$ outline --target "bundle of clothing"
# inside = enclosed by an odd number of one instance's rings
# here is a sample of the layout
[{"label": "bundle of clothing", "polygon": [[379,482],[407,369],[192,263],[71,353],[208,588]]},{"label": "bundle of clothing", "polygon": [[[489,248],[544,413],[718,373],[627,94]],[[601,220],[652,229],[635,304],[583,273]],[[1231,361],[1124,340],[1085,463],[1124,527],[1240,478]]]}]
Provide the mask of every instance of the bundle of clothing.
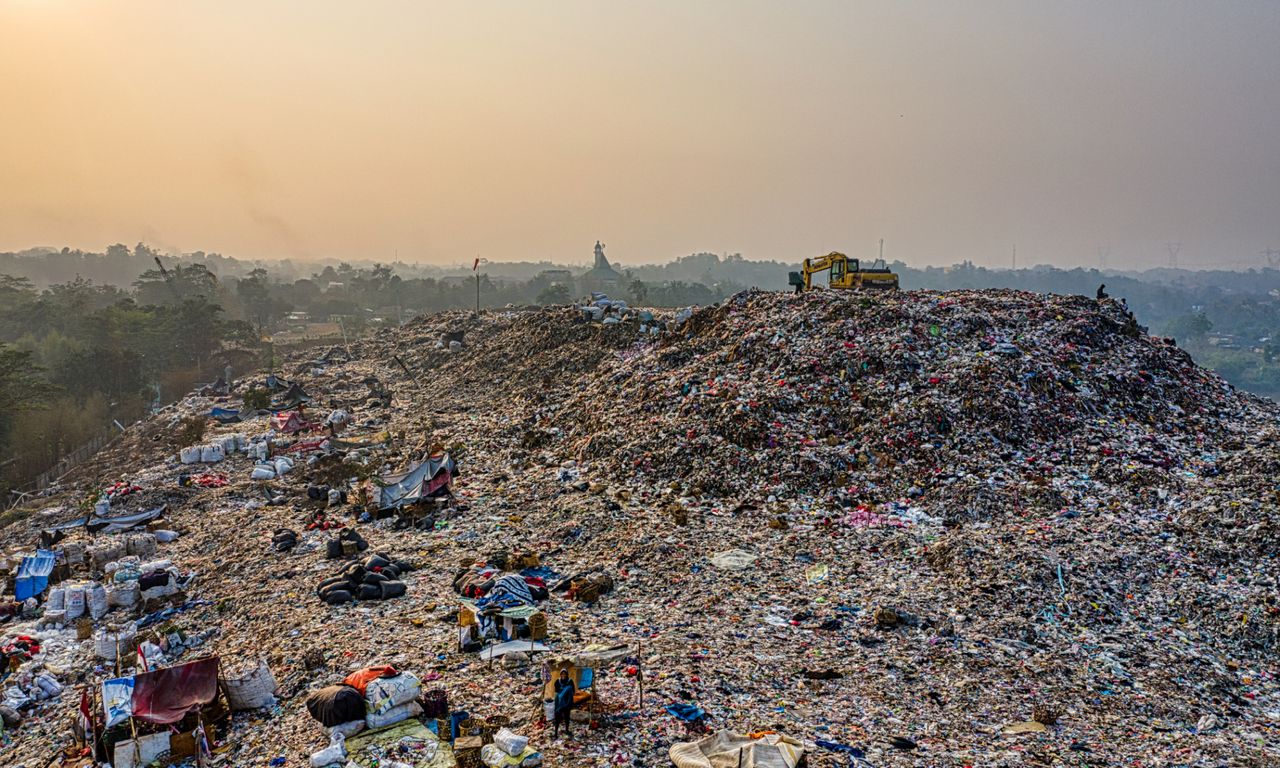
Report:
[{"label": "bundle of clothing", "polygon": [[488,639],[503,641],[534,637],[528,622],[530,617],[538,613],[535,609],[537,602],[547,599],[548,591],[542,577],[500,572],[491,566],[480,568],[463,569],[455,578],[455,589],[465,598],[462,611],[466,613],[466,618],[460,615],[458,646],[465,652],[475,652],[481,650]]},{"label": "bundle of clothing", "polygon": [[458,595],[483,602],[487,598],[503,598],[512,597],[524,604],[531,605],[548,597],[547,583],[540,576],[506,573],[494,566],[487,565],[459,570],[452,583]]},{"label": "bundle of clothing", "polygon": [[385,727],[413,717],[421,716],[424,711],[417,700],[421,692],[421,681],[412,673],[399,671],[392,666],[382,665],[358,670],[347,676],[341,684],[328,686],[308,694],[305,704],[310,714],[332,734],[339,733],[345,737],[351,736],[367,727],[371,729]]},{"label": "bundle of clothing", "polygon": [[349,564],[337,575],[321,582],[316,589],[321,600],[331,605],[345,604],[358,600],[380,600],[403,596],[406,592],[406,584],[400,580],[401,575],[412,570],[412,566],[402,561],[394,561],[388,555],[375,553],[363,561]]},{"label": "bundle of clothing", "polygon": [[19,635],[0,646],[0,658],[4,659],[6,668],[12,666],[12,659],[17,659],[21,662],[30,660],[41,651],[41,644],[37,638],[26,635]]}]

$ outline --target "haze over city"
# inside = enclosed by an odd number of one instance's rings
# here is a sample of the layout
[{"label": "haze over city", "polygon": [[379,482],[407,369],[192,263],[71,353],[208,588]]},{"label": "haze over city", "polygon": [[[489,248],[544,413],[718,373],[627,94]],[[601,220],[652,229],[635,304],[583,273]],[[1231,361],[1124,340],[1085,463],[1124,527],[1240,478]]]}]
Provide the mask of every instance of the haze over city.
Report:
[{"label": "haze over city", "polygon": [[602,237],[617,264],[654,262],[701,250],[791,261],[835,248],[869,254],[884,237],[888,256],[916,264],[1009,264],[1016,243],[1019,264],[1096,265],[1143,268],[1169,263],[1166,242],[1181,242],[1180,265],[1249,268],[1280,241],[1280,52],[1280,6],[1273,3],[1109,2],[830,2],[472,3],[206,2],[15,0],[0,5],[0,179],[0,251],[42,246],[93,248],[142,240],[164,250],[215,250],[240,257],[390,259],[454,265],[472,257],[588,262],[591,242]]}]

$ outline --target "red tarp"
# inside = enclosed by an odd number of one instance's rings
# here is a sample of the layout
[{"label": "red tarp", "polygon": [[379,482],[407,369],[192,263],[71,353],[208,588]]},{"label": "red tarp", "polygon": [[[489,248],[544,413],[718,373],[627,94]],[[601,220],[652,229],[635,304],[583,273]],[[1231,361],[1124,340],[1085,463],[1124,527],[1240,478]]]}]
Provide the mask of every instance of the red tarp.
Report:
[{"label": "red tarp", "polygon": [[214,701],[216,697],[219,666],[219,659],[215,657],[135,675],[132,699],[133,717],[146,722],[156,724],[167,724],[179,721],[190,712]]},{"label": "red tarp", "polygon": [[277,414],[272,416],[270,420],[271,426],[280,432],[290,434],[302,431],[316,427],[318,424],[308,422],[303,415],[295,411],[290,411]]}]

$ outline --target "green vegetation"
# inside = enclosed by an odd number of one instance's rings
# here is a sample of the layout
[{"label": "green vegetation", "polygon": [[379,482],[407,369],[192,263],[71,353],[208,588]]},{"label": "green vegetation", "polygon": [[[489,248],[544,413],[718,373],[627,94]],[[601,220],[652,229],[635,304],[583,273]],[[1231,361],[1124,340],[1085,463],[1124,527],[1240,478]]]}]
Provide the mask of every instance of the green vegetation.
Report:
[{"label": "green vegetation", "polygon": [[[197,383],[215,380],[227,365],[239,373],[273,365],[283,345],[337,340],[423,313],[474,307],[477,277],[468,267],[444,268],[398,263],[303,265],[287,261],[264,264],[198,252],[171,258],[140,243],[132,249],[117,243],[101,253],[46,249],[0,254],[0,494],[24,486],[76,448],[189,392]],[[1041,267],[1014,271],[985,269],[967,262],[947,268],[914,269],[898,262],[891,265],[907,289],[1013,288],[1041,292],[1091,295],[1103,281],[1114,298],[1125,298],[1139,321],[1155,333],[1172,336],[1202,364],[1214,368],[1236,385],[1268,396],[1280,391],[1280,271],[1200,272],[1158,270],[1134,275]],[[488,264],[478,277],[482,307],[563,304],[596,289],[638,305],[675,307],[710,304],[747,287],[786,291],[788,263],[745,261],[741,256],[697,253],[663,264],[620,269],[620,278],[607,285],[590,284],[582,271],[541,263]],[[266,390],[251,390],[242,397],[246,408],[262,408],[270,404]]]}]

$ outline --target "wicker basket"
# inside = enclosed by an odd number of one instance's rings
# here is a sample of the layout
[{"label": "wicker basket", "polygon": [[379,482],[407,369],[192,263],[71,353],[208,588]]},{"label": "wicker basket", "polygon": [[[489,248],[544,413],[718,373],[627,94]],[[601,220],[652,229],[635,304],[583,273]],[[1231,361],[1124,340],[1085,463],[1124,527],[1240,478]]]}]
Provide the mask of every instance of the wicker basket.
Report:
[{"label": "wicker basket", "polygon": [[[424,693],[421,697],[421,701],[425,717],[434,719],[447,718],[449,710],[447,693],[446,689],[432,689]],[[447,720],[444,725],[447,730]]]},{"label": "wicker basket", "polygon": [[493,743],[493,737],[499,730],[510,725],[510,718],[500,715],[492,715],[484,719],[483,730],[483,737],[485,745]]},{"label": "wicker basket", "polygon": [[530,631],[530,638],[533,640],[542,640],[546,639],[548,631],[548,621],[545,613],[537,612],[530,615],[527,621]]},{"label": "wicker basket", "polygon": [[588,581],[580,584],[577,588],[575,593],[578,600],[585,603],[593,603],[599,598],[601,593],[599,583]]},{"label": "wicker basket", "polygon": [[475,717],[464,719],[459,725],[459,737],[472,736],[481,736],[483,729],[483,722]]},{"label": "wicker basket", "polygon": [[[483,744],[482,739],[478,736],[460,736],[454,743],[454,754],[458,768],[484,768],[480,757]],[[463,722],[478,722],[473,719]]]},{"label": "wicker basket", "polygon": [[256,666],[225,677],[220,681],[227,700],[232,710],[237,711],[260,709],[270,705],[275,701],[276,682],[266,662],[261,659]]}]

